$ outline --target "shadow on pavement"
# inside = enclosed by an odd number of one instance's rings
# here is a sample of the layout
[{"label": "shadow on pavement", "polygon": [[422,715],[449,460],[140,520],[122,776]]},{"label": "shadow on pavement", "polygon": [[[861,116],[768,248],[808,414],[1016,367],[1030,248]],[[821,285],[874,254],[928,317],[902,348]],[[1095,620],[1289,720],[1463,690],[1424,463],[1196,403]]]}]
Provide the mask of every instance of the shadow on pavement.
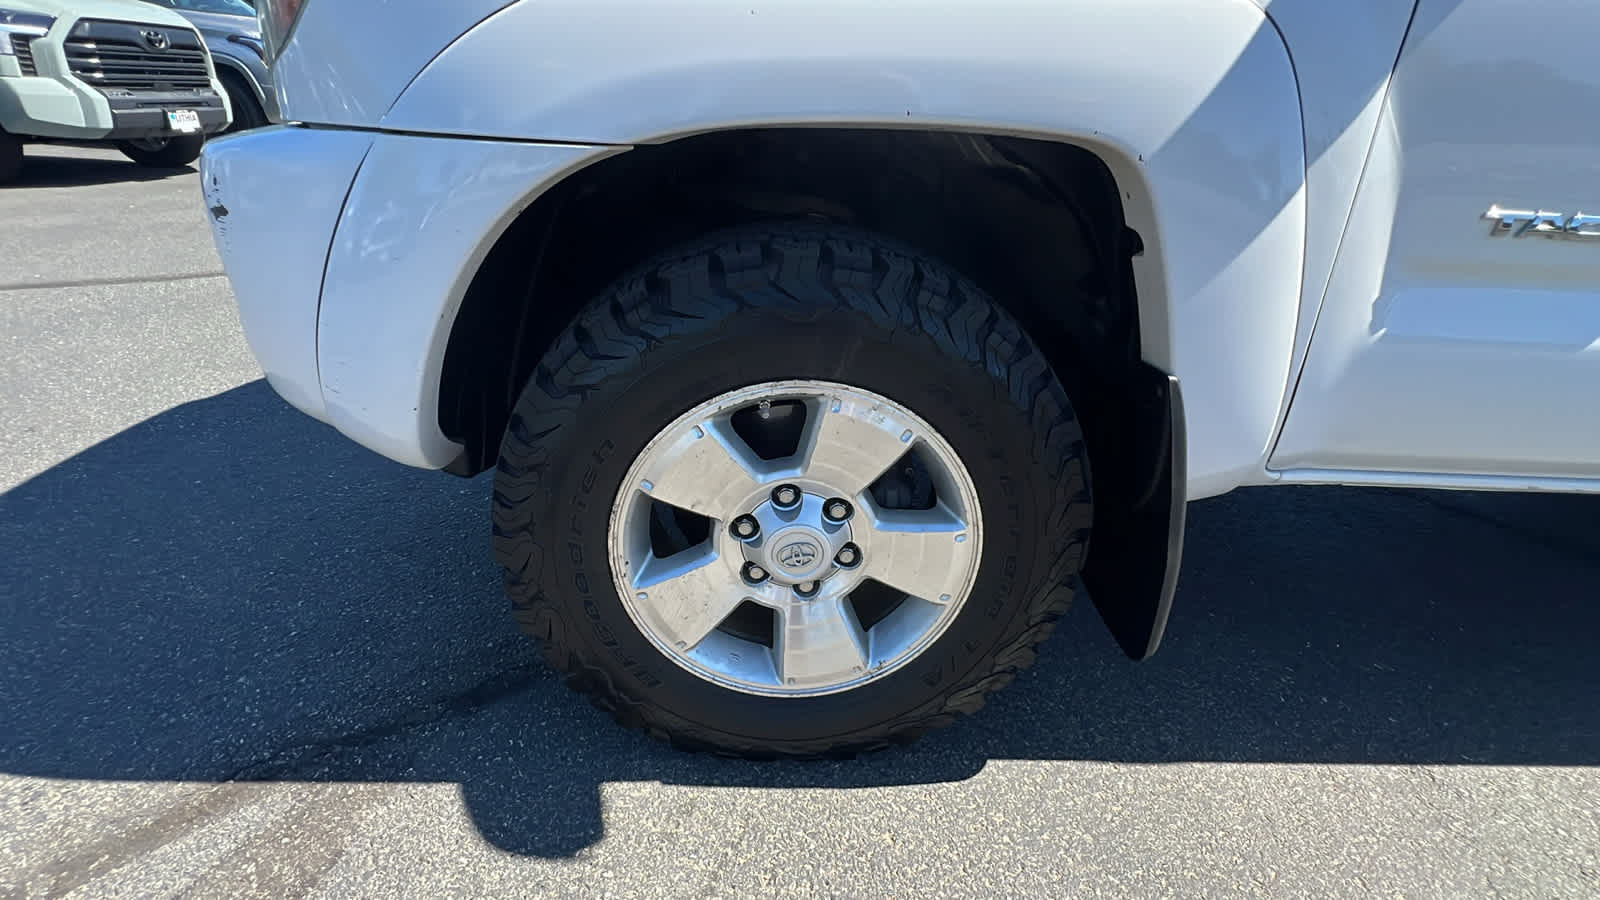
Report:
[{"label": "shadow on pavement", "polygon": [[754,764],[681,754],[619,728],[565,689],[509,624],[487,546],[487,478],[467,482],[389,464],[283,405],[261,381],[151,418],[0,496],[0,773],[69,779],[457,782],[483,835],[508,852],[570,856],[604,836],[599,787],[608,782],[822,788],[935,783],[969,778],[997,759],[1271,763],[1569,765],[1600,764],[1600,704],[1593,703],[1593,636],[1600,631],[1600,501],[1578,496],[1440,494],[1308,488],[1243,491],[1194,506],[1178,607],[1162,652],[1142,665],[1120,658],[1086,602],[1078,604],[1032,668],[976,717],[918,743],[853,762]]},{"label": "shadow on pavement", "polygon": [[3,187],[8,188],[40,188],[79,187],[121,183],[157,181],[196,174],[197,169],[193,165],[175,169],[163,169],[143,167],[121,157],[111,158],[58,155],[51,155],[52,145],[33,145],[28,148],[23,167],[19,176]]}]

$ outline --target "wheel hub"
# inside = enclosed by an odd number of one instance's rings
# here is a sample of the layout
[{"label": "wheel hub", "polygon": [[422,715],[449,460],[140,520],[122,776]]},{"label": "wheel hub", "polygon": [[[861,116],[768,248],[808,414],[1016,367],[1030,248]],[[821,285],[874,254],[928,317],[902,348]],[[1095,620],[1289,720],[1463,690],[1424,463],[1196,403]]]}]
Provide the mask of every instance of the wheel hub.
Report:
[{"label": "wheel hub", "polygon": [[758,523],[760,531],[754,540],[741,544],[745,559],[767,573],[773,583],[795,587],[826,579],[840,570],[836,560],[841,550],[853,540],[849,522],[834,524],[825,520],[824,511],[828,498],[809,493],[801,493],[799,505],[791,510],[779,510],[770,499],[748,513]]}]

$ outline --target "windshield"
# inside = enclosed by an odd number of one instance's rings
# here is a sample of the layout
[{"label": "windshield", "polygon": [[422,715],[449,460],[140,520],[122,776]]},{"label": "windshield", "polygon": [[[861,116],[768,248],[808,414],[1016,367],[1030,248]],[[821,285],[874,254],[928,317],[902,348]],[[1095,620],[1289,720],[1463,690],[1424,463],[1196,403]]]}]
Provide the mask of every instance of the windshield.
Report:
[{"label": "windshield", "polygon": [[157,4],[180,10],[195,12],[246,16],[255,16],[256,12],[252,0],[151,0]]}]

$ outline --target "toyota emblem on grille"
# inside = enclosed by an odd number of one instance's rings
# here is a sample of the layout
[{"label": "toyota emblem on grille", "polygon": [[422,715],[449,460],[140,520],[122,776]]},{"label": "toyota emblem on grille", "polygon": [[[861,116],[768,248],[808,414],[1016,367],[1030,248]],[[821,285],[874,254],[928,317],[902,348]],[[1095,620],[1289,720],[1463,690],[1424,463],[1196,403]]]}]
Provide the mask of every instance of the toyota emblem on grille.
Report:
[{"label": "toyota emblem on grille", "polygon": [[169,48],[170,44],[170,39],[166,34],[160,31],[151,30],[141,33],[146,42],[152,49],[159,50],[165,50]]},{"label": "toyota emblem on grille", "polygon": [[815,544],[805,541],[797,541],[779,548],[777,555],[777,560],[784,568],[797,570],[804,569],[812,565],[818,557],[819,549]]}]

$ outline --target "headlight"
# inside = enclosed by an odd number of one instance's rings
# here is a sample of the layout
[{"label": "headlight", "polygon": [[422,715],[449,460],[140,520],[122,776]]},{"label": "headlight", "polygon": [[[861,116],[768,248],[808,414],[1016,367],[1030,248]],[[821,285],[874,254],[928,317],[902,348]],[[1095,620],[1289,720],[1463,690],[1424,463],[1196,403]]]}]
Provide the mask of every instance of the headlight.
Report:
[{"label": "headlight", "polygon": [[54,17],[42,14],[14,11],[0,7],[0,55],[14,55],[14,50],[11,40],[12,35],[35,37],[46,34],[55,21]]},{"label": "headlight", "polygon": [[264,41],[265,59],[269,62],[276,58],[286,44],[308,0],[258,0],[257,5],[258,16]]}]

